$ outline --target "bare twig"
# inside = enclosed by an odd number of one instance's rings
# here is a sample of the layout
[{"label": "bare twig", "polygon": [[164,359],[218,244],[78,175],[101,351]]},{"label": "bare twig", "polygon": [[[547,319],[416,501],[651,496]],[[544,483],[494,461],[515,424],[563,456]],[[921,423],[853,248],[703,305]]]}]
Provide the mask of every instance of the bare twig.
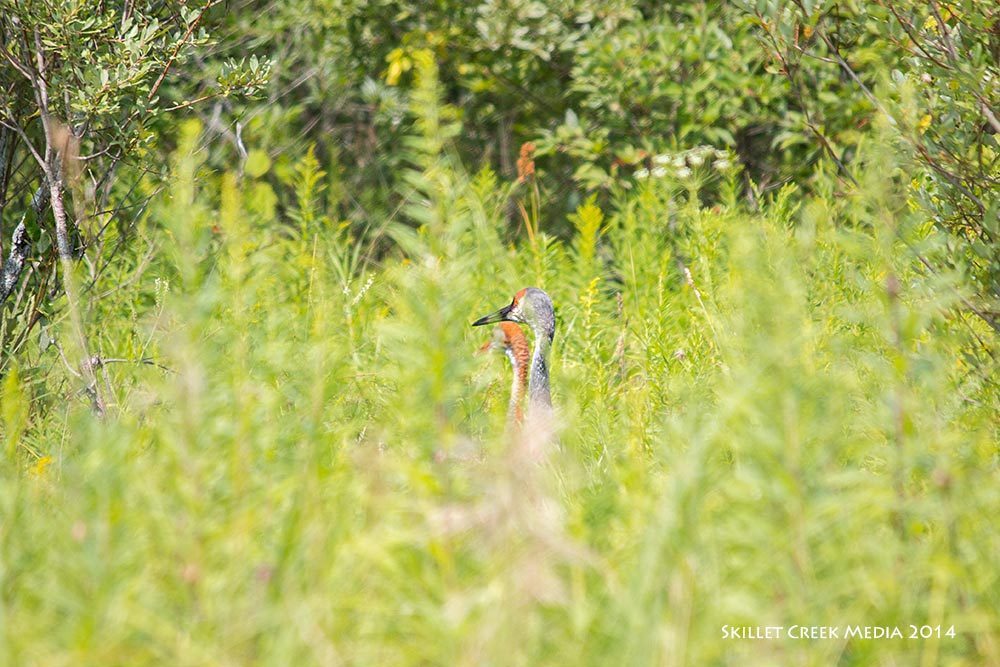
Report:
[{"label": "bare twig", "polygon": [[897,123],[895,119],[876,97],[853,69],[840,54],[839,50],[826,33],[818,27],[815,31],[827,46],[833,54],[837,62],[843,70],[859,87],[870,102],[877,107],[894,127]]},{"label": "bare twig", "polygon": [[927,58],[943,69],[950,69],[952,68],[936,58],[927,51],[923,46],[917,36],[913,31],[913,25],[909,21],[905,21],[897,12],[893,2],[889,1],[885,4],[901,26],[916,48]]},{"label": "bare twig", "polygon": [[951,39],[949,30],[939,11],[937,4],[934,0],[931,0],[930,5],[932,11],[939,26],[941,35],[951,62],[954,64],[959,60],[953,43]]},{"label": "bare twig", "polygon": [[120,363],[127,364],[146,365],[153,366],[167,372],[174,373],[173,369],[163,365],[148,357],[136,359],[116,358],[106,358],[95,355],[90,360],[92,368],[100,368],[108,364]]},{"label": "bare twig", "polygon": [[982,112],[997,134],[1000,134],[1000,121],[991,109],[981,97],[979,97]]},{"label": "bare twig", "polygon": [[81,374],[75,369],[72,366],[68,360],[62,347],[57,341],[53,340],[52,344],[58,352],[62,361],[68,372],[77,378],[82,378]]},{"label": "bare twig", "polygon": [[176,45],[163,70],[151,89],[147,97],[147,101],[151,101],[155,96],[160,87],[182,48],[207,11],[209,9],[222,1],[220,0],[209,0],[202,8],[195,20],[191,22],[187,30]]},{"label": "bare twig", "polygon": [[164,109],[165,112],[171,112],[186,109],[211,99],[222,97],[223,93],[219,90],[214,92],[205,94],[193,100],[188,100],[171,106]]},{"label": "bare twig", "polygon": [[28,70],[19,62],[16,60],[0,45],[0,52],[9,63],[20,73],[30,81],[32,77]]},{"label": "bare twig", "polygon": [[10,124],[0,118],[0,124],[18,134],[30,152],[42,169],[47,179],[51,176],[48,163],[42,155],[38,151],[22,127],[16,123]]}]

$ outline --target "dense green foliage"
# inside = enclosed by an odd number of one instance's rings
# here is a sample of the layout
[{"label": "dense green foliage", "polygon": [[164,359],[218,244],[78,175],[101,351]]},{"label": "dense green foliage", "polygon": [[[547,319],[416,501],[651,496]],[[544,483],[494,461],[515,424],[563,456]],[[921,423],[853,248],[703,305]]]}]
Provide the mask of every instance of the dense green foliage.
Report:
[{"label": "dense green foliage", "polygon": [[826,161],[846,189],[855,186],[856,155],[880,123],[890,123],[897,149],[915,159],[908,184],[926,217],[951,235],[952,247],[940,268],[961,271],[975,296],[969,307],[1000,328],[1000,255],[996,251],[1000,222],[995,193],[1000,187],[1000,30],[994,1],[964,0],[949,3],[765,0],[653,3],[598,2],[594,0],[480,2],[422,1],[410,3],[297,0],[290,2],[247,0],[218,30],[235,36],[225,54],[242,55],[247,47],[272,54],[276,61],[266,107],[249,106],[253,139],[283,160],[295,160],[281,148],[315,142],[334,168],[342,216],[369,224],[395,209],[402,140],[407,135],[405,90],[412,84],[414,60],[422,53],[432,53],[440,67],[446,100],[464,124],[458,148],[471,163],[487,162],[506,178],[514,177],[517,147],[528,140],[537,143],[547,223],[552,229],[568,233],[563,220],[582,200],[581,194],[629,186],[631,172],[655,154],[703,144],[737,153],[746,170],[747,188],[771,189],[791,180],[808,192],[817,162]]},{"label": "dense green foliage", "polygon": [[[994,1],[966,0],[944,3],[758,1],[646,3],[585,0],[499,2],[306,0],[210,0],[194,8],[182,3],[1,2],[0,41],[6,65],[0,71],[0,248],[6,256],[21,221],[26,221],[31,259],[0,339],[6,350],[16,350],[52,312],[51,300],[39,296],[56,284],[53,238],[60,232],[30,197],[51,181],[74,190],[66,204],[74,252],[87,255],[87,283],[104,270],[109,252],[103,233],[111,226],[131,229],[150,197],[136,188],[142,172],[163,169],[180,112],[196,113],[205,125],[210,165],[265,171],[281,206],[290,201],[293,166],[310,145],[328,167],[326,210],[362,233],[395,216],[406,194],[404,144],[411,131],[410,93],[417,59],[433,56],[441,74],[444,114],[462,122],[452,146],[469,165],[488,166],[506,181],[515,179],[518,148],[528,141],[536,148],[540,217],[545,227],[565,240],[572,230],[565,218],[593,193],[606,205],[615,191],[632,187],[635,172],[655,168],[653,156],[706,146],[734,157],[743,168],[742,189],[753,206],[760,195],[793,181],[804,195],[816,188],[816,165],[846,193],[857,189],[858,154],[887,122],[894,147],[913,164],[907,180],[914,208],[948,237],[949,250],[927,265],[936,272],[959,272],[966,295],[961,307],[1000,329],[1000,255],[996,241],[1000,220],[995,194],[999,186],[1000,35]],[[72,133],[66,143],[45,129],[44,117]],[[59,160],[81,154],[64,180]],[[722,194],[707,186],[701,196],[713,203]],[[139,239],[122,234],[112,252]],[[516,210],[510,208],[507,223],[521,224]]]},{"label": "dense green foliage", "polygon": [[[311,152],[294,165],[294,205],[279,213],[264,170],[245,178],[209,172],[196,146],[201,127],[185,125],[167,189],[155,199],[140,229],[156,253],[123,255],[86,317],[93,346],[106,357],[153,358],[160,366],[106,362],[100,369],[110,415],[96,420],[84,398],[64,400],[77,381],[50,345],[34,348],[3,380],[4,483],[0,488],[3,617],[0,652],[7,664],[775,664],[980,664],[997,661],[997,540],[997,386],[970,340],[987,332],[981,320],[949,318],[952,279],[928,274],[907,246],[934,244],[885,175],[900,168],[886,150],[867,154],[865,194],[845,200],[829,191],[798,200],[789,185],[753,215],[739,205],[734,173],[716,209],[703,208],[689,179],[649,178],[620,193],[606,210],[587,202],[570,220],[575,232],[567,244],[540,230],[510,246],[500,237],[507,191],[488,170],[469,177],[447,152],[429,64],[423,63],[417,135],[410,140],[407,217],[386,229],[400,249],[376,263],[364,260],[377,239],[357,236],[318,207],[325,178]],[[486,333],[467,324],[529,282],[552,292],[559,321],[552,361],[561,428],[545,462],[531,463],[502,434],[508,369],[502,360],[473,354]],[[722,625],[793,625],[955,625],[956,636],[930,640],[721,642]]]},{"label": "dense green foliage", "polygon": [[[419,664],[423,665],[1000,664],[1000,531],[1000,398],[996,360],[997,222],[997,16],[991,3],[715,2],[504,2],[301,0],[138,4],[47,2],[0,2],[0,54],[26,71],[0,70],[0,206],[4,280],[16,252],[26,252],[0,321],[0,665]],[[491,332],[468,325],[530,284],[550,292],[558,318],[551,362],[557,431],[537,461],[505,426],[510,367],[501,356],[476,354]],[[723,626],[839,626],[840,640],[723,640]],[[58,223],[31,194],[51,189],[77,242],[56,261]],[[843,639],[846,625],[900,627],[903,639]],[[37,53],[44,54],[53,102],[40,104]],[[910,639],[910,625],[942,628],[929,638]]]}]

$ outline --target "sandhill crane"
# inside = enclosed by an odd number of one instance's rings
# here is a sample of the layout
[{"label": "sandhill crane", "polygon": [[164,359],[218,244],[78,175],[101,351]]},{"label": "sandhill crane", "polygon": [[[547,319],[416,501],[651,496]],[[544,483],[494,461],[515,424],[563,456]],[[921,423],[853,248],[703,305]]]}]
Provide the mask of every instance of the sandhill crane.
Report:
[{"label": "sandhill crane", "polygon": [[551,410],[551,398],[547,360],[555,330],[555,319],[552,301],[546,292],[538,288],[530,287],[518,291],[509,305],[474,322],[473,327],[500,322],[514,322],[527,324],[533,329],[535,341],[531,361],[528,385],[528,415],[548,414]]},{"label": "sandhill crane", "polygon": [[520,425],[523,420],[521,402],[528,384],[528,374],[530,349],[526,338],[520,327],[516,324],[504,321],[499,323],[495,328],[492,337],[482,346],[481,351],[493,350],[503,352],[511,364],[513,375],[508,411],[508,422],[515,425]]}]

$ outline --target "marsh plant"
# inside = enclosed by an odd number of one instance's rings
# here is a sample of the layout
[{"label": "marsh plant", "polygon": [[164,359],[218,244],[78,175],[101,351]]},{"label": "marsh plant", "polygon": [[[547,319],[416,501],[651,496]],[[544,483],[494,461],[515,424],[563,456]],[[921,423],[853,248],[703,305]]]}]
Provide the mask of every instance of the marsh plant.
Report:
[{"label": "marsh plant", "polygon": [[[37,341],[3,363],[0,513],[0,663],[14,665],[421,664],[425,665],[1000,664],[997,515],[1000,511],[996,372],[987,324],[962,312],[960,276],[929,271],[913,251],[940,253],[943,242],[912,214],[897,154],[873,144],[858,159],[859,186],[847,192],[822,185],[806,196],[790,185],[746,204],[735,165],[711,166],[723,156],[679,152],[683,164],[581,205],[567,221],[571,234],[553,235],[521,205],[521,232],[509,228],[509,197],[527,197],[487,169],[470,174],[450,148],[455,119],[437,102],[434,69],[417,61],[422,110],[407,146],[399,213],[367,228],[342,224],[324,165],[311,151],[299,157],[291,173],[294,199],[279,198],[264,161],[242,174],[207,167],[199,123],[183,125],[166,179],[131,234],[141,234],[82,295],[80,313],[104,399],[104,415],[96,416],[75,363],[59,350],[72,324],[57,310]],[[491,333],[468,325],[525,286],[542,287],[556,305],[556,332],[549,358],[557,426],[549,457],[526,461],[505,435],[510,368],[500,357],[474,354]],[[722,626],[907,625],[954,626],[957,635],[923,640],[723,641]],[[711,171],[723,195],[707,205],[684,167]]]}]

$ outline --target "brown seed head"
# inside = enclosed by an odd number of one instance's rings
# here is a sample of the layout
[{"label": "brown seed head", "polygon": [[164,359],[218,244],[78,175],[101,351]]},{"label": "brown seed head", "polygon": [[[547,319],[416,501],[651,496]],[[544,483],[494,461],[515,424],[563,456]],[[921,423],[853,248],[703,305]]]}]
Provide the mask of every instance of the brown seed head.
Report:
[{"label": "brown seed head", "polygon": [[527,142],[521,145],[519,156],[517,163],[518,183],[525,183],[532,179],[535,174],[535,165],[533,159],[533,155],[536,148],[534,142]]}]

